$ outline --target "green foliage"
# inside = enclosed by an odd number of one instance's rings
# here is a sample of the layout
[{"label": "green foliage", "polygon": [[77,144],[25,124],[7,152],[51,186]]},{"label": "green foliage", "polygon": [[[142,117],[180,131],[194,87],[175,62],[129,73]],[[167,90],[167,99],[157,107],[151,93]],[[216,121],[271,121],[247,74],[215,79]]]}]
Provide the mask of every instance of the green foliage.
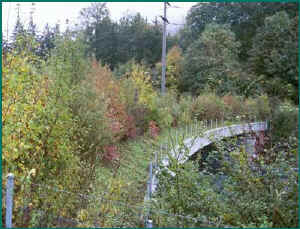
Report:
[{"label": "green foliage", "polygon": [[68,92],[72,91],[73,87],[79,84],[84,78],[88,68],[87,64],[87,60],[85,54],[86,47],[83,42],[82,34],[72,34],[72,32],[67,32],[62,36],[57,36],[55,42],[55,48],[52,49],[49,59],[47,61],[47,71],[50,77],[52,77],[58,85],[58,87],[65,87]]},{"label": "green foliage", "polygon": [[[178,89],[180,80],[181,80],[182,74],[182,65],[183,57],[182,57],[180,48],[177,46],[173,46],[168,52],[166,59],[166,87],[172,89]],[[155,82],[158,88],[160,87],[160,81],[161,77],[162,65],[161,63],[157,63],[156,66],[156,70],[158,78],[157,82]]]},{"label": "green foliage", "polygon": [[232,121],[239,120],[237,121],[246,120],[248,121],[253,120],[266,120],[270,118],[271,113],[271,109],[269,99],[266,95],[262,95],[255,98],[248,98],[246,99],[240,96],[226,95],[222,97],[216,95],[216,93],[207,91],[207,92],[201,94],[194,99],[188,96],[182,97],[178,104],[172,109],[175,111],[180,111],[182,113],[182,117],[178,118],[184,123],[188,123],[182,120],[189,120],[196,119],[200,121],[207,120],[225,120]]},{"label": "green foliage", "polygon": [[237,56],[240,43],[235,40],[235,36],[233,32],[231,32],[228,26],[215,24],[214,23],[206,26],[205,30],[201,35],[199,39],[194,42],[185,53],[183,66],[184,70],[181,86],[181,90],[194,92],[194,94],[198,94],[208,86],[210,88],[217,91],[218,94],[223,94],[230,91],[235,90],[235,82],[239,76],[236,69],[239,68],[239,64],[237,60]]},{"label": "green foliage", "polygon": [[[3,62],[3,85],[2,89],[3,103],[2,126],[3,124],[3,152],[2,157],[4,174],[10,172],[14,173],[16,180],[15,184],[14,211],[14,220],[15,225],[26,227],[37,225],[26,217],[24,208],[29,206],[33,209],[40,207],[42,208],[50,202],[52,207],[42,209],[46,213],[71,215],[73,213],[62,208],[63,204],[71,209],[75,207],[71,197],[66,197],[56,196],[55,193],[49,194],[46,201],[42,202],[42,197],[39,192],[41,190],[30,184],[50,184],[54,186],[63,187],[70,190],[78,190],[81,179],[79,175],[80,169],[80,164],[79,159],[74,153],[77,148],[77,143],[72,140],[75,129],[73,116],[66,102],[70,99],[67,91],[60,90],[51,78],[47,74],[44,70],[35,68],[32,63],[39,59],[28,51],[26,49],[21,53],[7,53]],[[73,179],[74,175],[78,179]],[[42,60],[40,63],[43,66]]]},{"label": "green foliage", "polygon": [[119,22],[113,22],[109,15],[109,13],[105,3],[93,3],[88,7],[83,9],[80,13],[84,30],[86,41],[89,46],[90,53],[94,54],[97,60],[109,66],[113,69],[122,63],[125,63],[134,58],[139,64],[143,61],[149,65],[153,65],[161,58],[161,44],[162,32],[159,24],[151,24],[138,13],[135,15],[127,15],[120,19]]},{"label": "green foliage", "polygon": [[125,16],[119,20],[118,27],[118,32],[117,36],[118,42],[118,60],[120,63],[124,63],[131,59],[135,59],[138,63],[142,63],[143,61],[147,64],[153,66],[161,57],[161,46],[162,32],[160,27],[157,23],[153,24],[149,23],[146,18],[143,17],[138,13],[134,15],[129,15]]},{"label": "green foliage", "polygon": [[[266,149],[265,155],[260,155],[256,161],[251,162],[243,148],[234,147],[234,149],[228,149],[228,143],[218,143],[215,150],[210,151],[203,168],[199,171],[195,162],[188,161],[183,165],[178,162],[175,157],[168,169],[175,173],[175,176],[171,176],[168,172],[161,172],[159,178],[159,187],[157,192],[153,198],[152,207],[152,217],[154,221],[154,225],[158,227],[192,227],[297,227],[298,223],[298,218],[297,214],[298,208],[298,173],[291,168],[297,167],[297,144],[295,137],[293,141],[288,143],[290,147],[282,148],[278,150],[274,148]],[[218,169],[211,170],[210,168],[216,161],[218,165]],[[237,145],[236,140],[229,144]],[[183,148],[180,152],[186,152]],[[269,160],[271,154],[273,159]],[[198,157],[202,158],[202,154]]]},{"label": "green foliage", "polygon": [[[159,182],[158,190],[153,195],[151,205],[151,219],[153,219],[155,226],[160,227],[209,227],[208,217],[217,219],[217,215],[214,209],[218,208],[217,195],[210,184],[212,178],[202,173],[198,174],[198,169],[196,164],[191,161],[188,161],[183,164],[179,162],[179,158],[189,153],[188,147],[187,149],[183,142],[185,136],[183,135],[178,136],[179,142],[179,148],[175,151],[174,139],[170,136],[168,139],[171,149],[176,154],[166,153],[170,164],[167,169],[162,167],[158,176]],[[208,205],[208,201],[215,204],[214,206]],[[192,218],[199,218],[196,221]],[[204,211],[206,215],[203,214]]]},{"label": "green foliage", "polygon": [[137,63],[136,62],[134,59],[132,59],[127,62],[123,64],[119,64],[114,70],[113,72],[115,77],[118,79],[121,79],[125,77],[129,77],[130,73],[134,70],[133,69]]},{"label": "green foliage", "polygon": [[270,117],[271,113],[271,109],[269,101],[269,98],[266,96],[268,95],[261,95],[254,99],[255,98],[250,98],[245,101],[245,111],[247,118],[247,119],[251,120],[252,119],[262,120],[266,120]]},{"label": "green foliage", "polygon": [[121,93],[124,100],[128,108],[134,115],[141,116],[141,113],[136,113],[133,111],[142,111],[144,116],[142,121],[140,116],[135,118],[143,125],[144,132],[147,129],[150,121],[155,121],[161,128],[170,126],[173,120],[169,108],[171,107],[169,103],[170,101],[174,105],[174,97],[170,96],[163,98],[158,96],[157,92],[154,90],[149,72],[143,65],[134,64],[132,68],[132,71],[126,74],[128,78],[122,80],[123,89]]},{"label": "green foliage", "polygon": [[185,126],[189,124],[193,118],[193,100],[192,96],[186,95],[181,95],[178,101],[173,106],[171,110],[176,126]]},{"label": "green foliage", "polygon": [[187,22],[181,33],[180,40],[180,44],[183,49],[186,50],[190,43],[198,39],[200,35],[204,30],[207,25],[213,22],[220,24],[229,24],[233,32],[236,34],[237,38],[241,43],[241,49],[240,56],[242,60],[248,59],[248,50],[251,49],[252,39],[255,35],[258,27],[262,26],[265,18],[274,14],[277,12],[285,10],[292,18],[298,13],[298,3],[294,2],[221,2],[209,2],[207,3],[198,3],[189,10],[187,17]]},{"label": "green foliage", "polygon": [[220,120],[225,118],[225,105],[221,98],[215,94],[213,93],[205,93],[197,97],[193,105],[192,111],[193,113],[193,117],[197,118],[199,120],[216,120],[216,119]]},{"label": "green foliage", "polygon": [[[170,174],[166,173],[159,176],[159,189],[157,194],[153,198],[152,209],[152,213],[151,217],[153,218],[154,224],[157,227],[208,227],[209,225],[207,221],[208,217],[217,219],[217,214],[212,210],[218,208],[217,195],[213,190],[212,187],[209,187],[211,178],[207,176],[198,174],[196,166],[192,162],[188,162],[183,165],[179,165],[175,166],[175,162],[171,167],[170,170],[176,173],[175,177],[170,176]],[[186,216],[188,218],[177,217],[172,215]],[[203,219],[195,222],[192,218]],[[213,207],[207,203],[213,203]]]},{"label": "green foliage", "polygon": [[297,32],[298,30],[298,17],[291,19],[286,12],[279,12],[274,15],[265,19],[264,25],[259,28],[253,42],[253,47],[250,51],[250,62],[252,70],[258,75],[263,75],[264,78],[262,83],[267,93],[273,96],[277,96],[281,98],[289,98],[296,102],[298,101],[298,38]]},{"label": "green foliage", "polygon": [[74,138],[79,144],[79,152],[80,158],[89,162],[91,164],[88,166],[96,166],[98,161],[103,158],[103,147],[113,142],[113,134],[110,128],[108,117],[106,115],[108,105],[105,101],[106,98],[102,95],[97,95],[94,89],[91,81],[85,80],[82,84],[78,89],[74,91],[73,95],[73,99],[72,110],[76,118],[76,123],[77,127]]},{"label": "green foliage", "polygon": [[246,108],[246,105],[242,97],[230,95],[229,94],[224,96],[223,95],[222,99],[224,103],[226,117],[224,118],[229,119],[236,119],[237,116],[246,116],[245,112]]},{"label": "green foliage", "polygon": [[298,136],[298,108],[295,107],[288,102],[286,102],[281,104],[277,107],[272,115],[271,125],[272,131],[272,137],[273,135],[275,141],[279,138],[287,138],[290,136]]},{"label": "green foliage", "polygon": [[176,111],[174,111],[174,107],[178,106],[177,105],[177,95],[176,91],[169,90],[164,96],[157,96],[156,99],[155,107],[157,115],[157,119],[156,120],[159,125],[159,127],[164,128],[172,127],[170,126],[175,123]]},{"label": "green foliage", "polygon": [[[13,172],[16,178],[14,218],[15,226],[26,227],[41,227],[60,226],[55,217],[75,218],[82,223],[76,226],[89,227],[96,223],[102,227],[131,227],[140,225],[140,212],[131,210],[129,205],[116,206],[113,201],[122,201],[132,205],[142,205],[148,164],[155,146],[162,140],[166,130],[187,125],[194,119],[202,120],[223,119],[231,120],[244,118],[266,120],[271,112],[269,98],[263,92],[283,98],[287,96],[295,101],[298,82],[295,78],[299,71],[295,65],[296,58],[297,17],[291,19],[282,12],[266,19],[264,24],[258,31],[250,54],[251,74],[239,60],[240,47],[233,30],[244,46],[246,40],[240,27],[248,24],[247,14],[252,22],[260,22],[267,15],[272,15],[276,7],[258,3],[247,6],[241,3],[224,4],[208,3],[199,11],[209,14],[198,28],[187,25],[181,33],[185,36],[185,42],[193,41],[183,56],[176,45],[176,37],[167,37],[172,46],[167,55],[167,93],[162,97],[155,88],[158,84],[151,76],[155,70],[155,63],[161,59],[161,26],[157,21],[151,24],[139,14],[126,16],[116,23],[111,20],[105,3],[92,3],[90,7],[83,9],[81,13],[84,31],[67,29],[63,34],[59,32],[59,24],[53,28],[47,27],[42,35],[38,37],[32,17],[27,30],[18,18],[12,45],[8,44],[3,55],[2,119],[3,131],[3,173]],[[166,174],[161,175],[162,182],[157,196],[153,216],[159,226],[193,226],[197,227],[216,226],[296,226],[295,213],[297,199],[294,173],[287,179],[281,179],[289,167],[297,167],[295,157],[297,146],[295,139],[298,110],[287,102],[274,109],[272,120],[273,140],[284,138],[288,139],[287,145],[279,143],[268,151],[269,157],[260,158],[256,165],[267,171],[266,177],[261,177],[249,167],[244,153],[231,155],[236,164],[229,166],[220,147],[208,157],[210,161],[220,160],[222,167],[216,176],[221,177],[226,173],[230,178],[225,181],[224,189],[229,195],[217,191],[213,184],[216,178],[204,171],[199,174],[197,166],[192,161],[180,166],[174,158],[170,169],[177,174],[174,178]],[[51,191],[35,184],[46,185],[78,193],[94,193],[110,200],[99,204],[93,199],[79,200],[74,196]],[[180,217],[169,217],[158,213],[155,209],[163,209],[169,213],[185,215],[202,219],[194,222]],[[250,11],[257,5],[264,6],[262,15],[256,20]],[[230,16],[215,14],[223,7],[225,13],[234,6],[239,6]],[[178,94],[177,89],[199,95],[196,99],[188,95]],[[86,53],[92,54],[102,62],[90,61]],[[288,14],[294,16],[294,4],[290,4]],[[133,142],[127,140],[149,133]],[[197,13],[187,20],[198,20]],[[160,73],[161,66],[158,62],[156,72]],[[246,12],[245,16],[239,16],[239,12]],[[213,17],[220,25],[211,22]],[[231,31],[225,22],[232,24]],[[234,22],[241,19],[236,28]],[[245,95],[246,100],[236,95]],[[262,53],[266,47],[267,56]],[[232,205],[237,199],[239,204]],[[239,209],[246,209],[244,214]],[[196,32],[195,38],[190,34]],[[182,151],[186,150],[181,143]],[[215,13],[212,6],[216,6]]]},{"label": "green foliage", "polygon": [[78,155],[84,163],[90,163],[91,168],[88,172],[85,168],[81,168],[86,171],[86,176],[90,178],[85,182],[91,182],[93,175],[93,167],[102,156],[101,151],[101,147],[106,143],[111,142],[112,137],[112,133],[108,130],[109,126],[106,115],[105,116],[108,105],[105,101],[104,95],[97,95],[92,85],[95,82],[87,77],[88,67],[91,72],[90,64],[85,58],[85,47],[81,36],[79,35],[76,39],[72,39],[72,35],[67,33],[65,36],[57,37],[55,48],[52,50],[51,55],[47,62],[46,70],[55,85],[58,94],[62,93],[68,95],[64,101],[65,106],[69,107],[74,118],[74,128],[73,139],[78,145],[77,150],[73,153]]},{"label": "green foliage", "polygon": [[[226,217],[230,219],[231,222],[235,221],[237,226],[244,226],[251,227],[253,226],[260,227],[268,225],[270,227],[294,227],[298,224],[297,219],[297,204],[298,198],[296,193],[298,192],[297,184],[298,174],[290,168],[295,165],[295,154],[291,154],[287,158],[285,154],[289,154],[291,152],[278,152],[276,160],[267,165],[262,157],[259,158],[255,165],[247,164],[247,159],[248,155],[241,152],[239,156],[235,155],[234,167],[229,165],[226,169],[229,173],[231,178],[225,186],[224,192],[227,193],[226,203],[230,204]],[[234,200],[235,203],[234,208],[230,203]],[[256,172],[253,171],[253,165],[257,168]],[[265,154],[272,154],[271,150]]]},{"label": "green foliage", "polygon": [[59,28],[58,25],[55,26],[51,28],[48,24],[46,24],[44,30],[41,35],[37,38],[38,44],[39,42],[39,47],[36,52],[36,54],[46,60],[49,56],[51,51],[55,46],[55,40],[60,34]]}]

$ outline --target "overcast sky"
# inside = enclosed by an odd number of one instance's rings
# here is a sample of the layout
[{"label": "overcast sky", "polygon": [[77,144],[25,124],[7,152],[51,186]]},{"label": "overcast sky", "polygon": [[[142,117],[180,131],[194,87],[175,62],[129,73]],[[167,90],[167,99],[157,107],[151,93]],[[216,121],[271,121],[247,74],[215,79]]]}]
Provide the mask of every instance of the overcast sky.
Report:
[{"label": "overcast sky", "polygon": [[[72,24],[76,23],[79,13],[81,9],[90,5],[90,3],[86,2],[36,2],[34,8],[34,15],[33,13],[34,22],[38,25],[38,29],[42,30],[47,22],[51,25],[58,23],[62,24],[60,25],[63,30],[67,18]],[[149,21],[154,20],[156,16],[163,15],[163,2],[110,2],[106,4],[109,9],[112,20],[117,20],[127,12],[132,13],[140,12],[142,16],[147,17]],[[16,14],[17,2],[2,2],[2,28],[5,37],[7,33],[7,28],[10,34],[14,27],[16,19]],[[191,6],[196,4],[196,2],[183,2],[185,3],[176,2],[170,4],[180,8],[168,8],[167,15],[170,22],[178,24],[182,24],[187,13],[187,12]],[[32,3],[21,2],[20,5],[20,14],[26,24],[28,21],[30,16],[30,12],[32,8]],[[176,25],[169,26],[169,29],[175,30]]]}]

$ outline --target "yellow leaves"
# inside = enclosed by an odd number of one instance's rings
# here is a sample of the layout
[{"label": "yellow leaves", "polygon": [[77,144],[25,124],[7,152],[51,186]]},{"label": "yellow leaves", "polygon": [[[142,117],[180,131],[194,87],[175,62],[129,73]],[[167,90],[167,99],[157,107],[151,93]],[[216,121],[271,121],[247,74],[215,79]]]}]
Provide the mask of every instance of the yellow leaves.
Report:
[{"label": "yellow leaves", "polygon": [[141,66],[137,65],[136,66],[135,65],[131,74],[132,79],[136,88],[138,92],[139,103],[143,104],[152,108],[154,104],[154,100],[157,95],[152,86],[151,79],[149,73],[145,72],[143,68]]},{"label": "yellow leaves", "polygon": [[19,152],[17,148],[14,148],[12,152],[10,154],[10,158],[13,160],[17,158],[18,158],[19,154]]},{"label": "yellow leaves", "polygon": [[25,66],[21,66],[20,71],[20,72],[24,73],[29,72],[29,68]]},{"label": "yellow leaves", "polygon": [[81,209],[78,214],[77,217],[80,221],[86,221],[88,218],[88,211],[84,209]]},{"label": "yellow leaves", "polygon": [[234,221],[235,217],[232,215],[228,213],[226,213],[223,215],[224,221],[224,222],[228,223],[232,223]]},{"label": "yellow leaves", "polygon": [[29,171],[29,176],[31,176],[35,177],[36,175],[36,169],[34,168]]}]

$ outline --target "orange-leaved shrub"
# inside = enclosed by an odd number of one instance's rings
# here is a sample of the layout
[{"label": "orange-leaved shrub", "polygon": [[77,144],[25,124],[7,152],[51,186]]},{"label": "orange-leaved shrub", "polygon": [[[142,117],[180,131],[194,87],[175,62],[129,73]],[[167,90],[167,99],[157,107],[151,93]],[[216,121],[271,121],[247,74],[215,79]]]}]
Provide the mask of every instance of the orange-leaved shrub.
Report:
[{"label": "orange-leaved shrub", "polygon": [[229,94],[224,96],[223,95],[222,99],[224,103],[225,107],[225,111],[226,117],[224,118],[228,120],[232,120],[234,119],[238,116],[242,117],[240,118],[245,118],[246,114],[245,113],[245,104],[242,97],[236,96],[234,96]]},{"label": "orange-leaved shrub", "polygon": [[107,106],[106,116],[107,116],[110,122],[110,128],[113,135],[113,140],[116,142],[128,137],[135,137],[135,124],[132,116],[127,115],[126,107],[122,100],[120,96],[120,85],[118,81],[114,79],[111,71],[108,66],[102,66],[94,60],[92,64],[92,69],[87,78],[93,82],[94,89],[97,95],[102,96],[103,101]]}]

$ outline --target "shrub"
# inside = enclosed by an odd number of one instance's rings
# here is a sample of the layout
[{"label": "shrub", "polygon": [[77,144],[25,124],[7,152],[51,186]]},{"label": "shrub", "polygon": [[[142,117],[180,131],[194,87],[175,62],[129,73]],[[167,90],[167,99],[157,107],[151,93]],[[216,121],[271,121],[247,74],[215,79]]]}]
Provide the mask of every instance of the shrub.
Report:
[{"label": "shrub", "polygon": [[[168,158],[171,162],[168,169],[176,174],[173,176],[166,172],[159,173],[159,183],[157,191],[153,197],[152,206],[152,217],[154,220],[154,225],[158,227],[203,227],[298,227],[298,173],[292,169],[297,165],[297,144],[285,151],[281,150],[277,153],[276,159],[266,165],[264,156],[260,155],[255,162],[249,162],[247,153],[241,148],[236,147],[237,141],[233,140],[229,145],[235,145],[234,149],[223,143],[217,143],[215,149],[210,151],[203,168],[199,171],[198,162],[188,161],[181,165],[176,158]],[[209,170],[216,161],[218,165],[218,170]],[[273,154],[274,148],[266,149],[267,154]],[[167,214],[160,214],[162,212]]]},{"label": "shrub", "polygon": [[288,102],[283,102],[285,103],[280,104],[275,110],[272,116],[271,125],[272,136],[276,137],[275,138],[274,140],[281,138],[287,138],[290,136],[297,136],[298,138],[298,108],[297,108],[293,106]]},{"label": "shrub", "polygon": [[[181,79],[182,71],[182,62],[183,58],[181,55],[182,51],[181,50],[178,46],[173,46],[168,52],[166,59],[166,87],[170,89],[178,89],[179,83]],[[162,66],[161,62],[156,64],[155,69],[157,73],[158,76],[161,76]],[[160,78],[162,77],[157,77],[156,82],[155,80],[155,84],[159,89],[160,83]]]},{"label": "shrub", "polygon": [[155,115],[156,116],[154,119],[158,124],[160,128],[167,128],[172,126],[170,125],[174,124],[174,122],[176,114],[175,115],[174,109],[177,103],[177,94],[174,90],[170,90],[163,95],[165,96],[159,96],[155,97],[155,102],[152,111]]},{"label": "shrub", "polygon": [[135,65],[132,69],[127,78],[121,79],[121,94],[122,99],[126,105],[128,113],[132,115],[138,124],[137,126],[142,126],[142,132],[147,131],[149,126],[149,121],[155,121],[160,128],[167,127],[171,126],[173,119],[171,112],[171,106],[176,103],[176,95],[172,92],[167,93],[165,96],[158,96],[158,93],[154,90],[149,73],[145,67],[141,65]]},{"label": "shrub", "polygon": [[269,118],[271,113],[271,110],[268,97],[266,95],[262,95],[258,97],[254,99],[255,98],[250,98],[245,101],[245,107],[246,105],[245,111],[246,109],[246,115],[248,120],[254,119],[261,120],[265,120]]},{"label": "shrub", "polygon": [[178,103],[176,103],[172,110],[173,110],[173,115],[177,123],[177,125],[186,125],[191,122],[192,118],[193,99],[192,96],[186,95],[187,96],[181,95],[179,99]]},{"label": "shrub", "polygon": [[192,110],[193,116],[199,120],[211,120],[220,119],[224,118],[225,110],[225,105],[222,99],[215,94],[213,93],[204,93],[206,94],[202,94],[196,98],[195,102],[194,102]]},{"label": "shrub", "polygon": [[258,117],[263,120],[265,120],[269,118],[271,113],[271,107],[270,109],[269,99],[267,95],[262,95],[256,98],[256,100]]},{"label": "shrub", "polygon": [[[124,77],[119,81],[120,89],[120,97],[122,104],[124,104],[126,110],[129,116],[133,123],[135,123],[136,129],[135,131],[138,136],[144,133],[148,130],[148,122],[145,117],[149,116],[150,110],[150,105],[146,103],[144,98],[143,103],[140,99],[140,94],[146,94],[147,88],[151,90],[149,83],[148,78],[144,78],[144,74],[143,67],[135,65],[132,67],[135,68],[135,77],[138,78],[140,73],[141,80],[140,78],[137,83],[132,76],[131,78],[132,71],[127,73],[126,77]],[[145,99],[152,104],[153,97]]]},{"label": "shrub", "polygon": [[233,119],[237,116],[243,116],[243,115],[245,111],[245,106],[243,101],[241,97],[230,95],[226,95],[222,97],[225,107],[226,119]]},{"label": "shrub", "polygon": [[105,111],[110,123],[110,129],[113,135],[114,142],[118,141],[129,135],[127,134],[130,128],[132,130],[134,127],[133,123],[127,121],[130,119],[126,111],[126,106],[122,102],[120,95],[120,86],[118,82],[114,79],[111,71],[108,66],[102,66],[95,61],[92,64],[92,70],[89,75],[87,80],[91,81],[93,85],[93,89],[94,89],[97,96],[102,97],[103,103],[106,104],[107,109]]},{"label": "shrub", "polygon": [[157,95],[156,91],[154,90],[152,86],[150,73],[148,72],[147,71],[145,67],[141,65],[135,65],[130,75],[131,78],[135,87],[139,103],[144,105],[150,109],[150,110],[154,108],[155,98]]},{"label": "shrub", "polygon": [[106,103],[106,99],[104,95],[99,95],[95,92],[93,82],[85,79],[77,89],[73,91],[73,99],[72,109],[73,113],[76,118],[76,123],[78,127],[76,130],[74,138],[79,143],[80,147],[78,150],[81,159],[89,162],[90,166],[97,164],[97,157],[103,158],[103,147],[112,143],[114,138],[113,133],[111,129],[111,123],[108,116],[107,117],[108,104]]},{"label": "shrub", "polygon": [[118,64],[118,66],[114,69],[113,74],[117,79],[122,79],[128,77],[128,76],[132,70],[133,68],[136,64],[134,60],[132,59],[127,62],[122,64]]},{"label": "shrub", "polygon": [[[49,184],[56,186],[63,187],[68,190],[79,190],[82,179],[80,175],[80,163],[79,159],[76,155],[76,151],[78,147],[77,142],[72,140],[76,129],[75,120],[67,104],[70,99],[70,95],[68,90],[62,90],[62,87],[58,87],[53,78],[43,72],[42,63],[39,69],[35,68],[30,60],[38,58],[26,50],[16,55],[13,53],[7,53],[2,70],[3,76],[3,85],[2,92],[3,100],[2,109],[3,141],[2,150],[3,173],[13,172],[15,176],[14,213],[14,226],[29,227],[37,225],[42,219],[33,217],[38,213],[36,209],[40,209],[43,215],[49,214],[70,216],[73,211],[66,211],[66,208],[73,209],[77,207],[72,196],[58,196],[53,192],[47,194],[47,198],[43,199],[41,192],[46,192],[45,188],[36,187],[34,184]],[[25,217],[29,207],[31,212],[30,216]],[[51,208],[47,207],[51,203]],[[49,225],[47,220],[45,224]]]}]

